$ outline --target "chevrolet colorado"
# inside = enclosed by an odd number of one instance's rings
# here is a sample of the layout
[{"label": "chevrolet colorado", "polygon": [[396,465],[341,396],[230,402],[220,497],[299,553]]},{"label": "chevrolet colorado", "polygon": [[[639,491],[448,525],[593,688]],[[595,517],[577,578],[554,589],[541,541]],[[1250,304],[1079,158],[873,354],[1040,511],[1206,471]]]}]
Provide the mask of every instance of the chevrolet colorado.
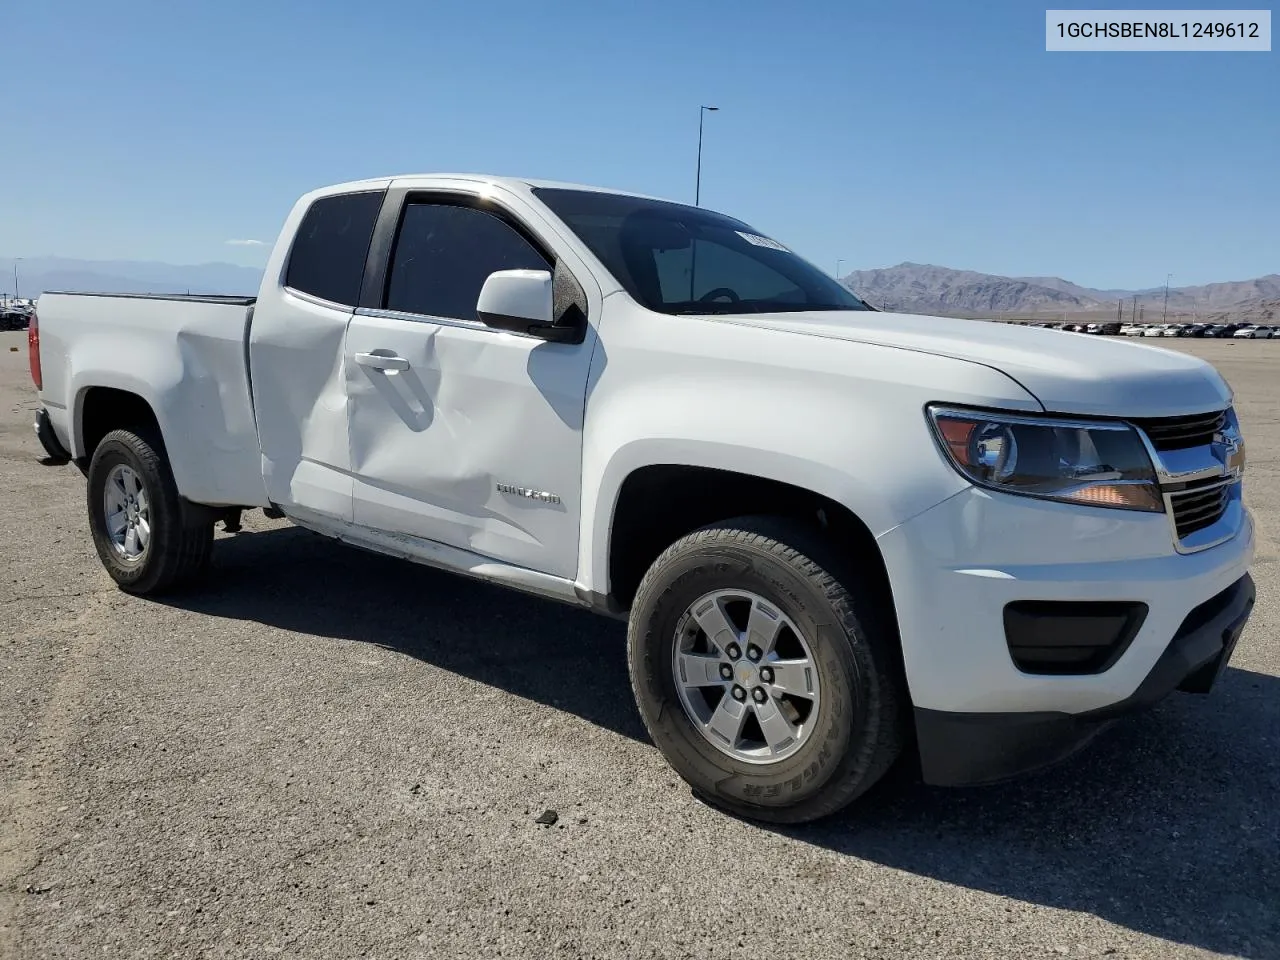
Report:
[{"label": "chevrolet colorado", "polygon": [[339,540],[626,618],[632,691],[654,743],[701,797],[737,814],[795,823],[832,813],[869,788],[901,754],[916,757],[926,782],[953,785],[998,781],[1065,758],[1113,720],[1177,690],[1207,692],[1228,660],[1253,605],[1253,523],[1241,500],[1244,450],[1228,384],[1204,361],[1156,348],[998,323],[881,313],[759,229],[705,209],[596,188],[466,175],[386,177],[308,193],[288,215],[255,298],[45,293],[30,326],[30,361],[40,403],[35,429],[50,456],[86,470],[89,523],[100,560],[122,589],[146,595],[188,582],[208,565],[217,521],[236,529],[242,509],[258,508]]}]

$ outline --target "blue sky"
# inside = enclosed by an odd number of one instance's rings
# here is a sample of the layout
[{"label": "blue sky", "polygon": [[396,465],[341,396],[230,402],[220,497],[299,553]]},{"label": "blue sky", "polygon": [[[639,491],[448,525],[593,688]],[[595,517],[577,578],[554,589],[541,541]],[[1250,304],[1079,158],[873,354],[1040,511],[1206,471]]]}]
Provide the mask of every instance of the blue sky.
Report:
[{"label": "blue sky", "polygon": [[271,240],[297,194],[320,184],[388,173],[446,170],[482,171],[593,183],[692,201],[699,103],[722,108],[708,118],[703,158],[703,204],[745,219],[830,270],[887,266],[907,259],[1010,275],[1054,274],[1100,288],[1199,283],[1280,272],[1280,53],[1049,54],[1044,51],[1044,6],[1023,2],[704,2],[310,1],[7,0],[0,18],[4,50],[0,89],[0,255],[262,263],[266,248],[227,245],[227,239]]}]

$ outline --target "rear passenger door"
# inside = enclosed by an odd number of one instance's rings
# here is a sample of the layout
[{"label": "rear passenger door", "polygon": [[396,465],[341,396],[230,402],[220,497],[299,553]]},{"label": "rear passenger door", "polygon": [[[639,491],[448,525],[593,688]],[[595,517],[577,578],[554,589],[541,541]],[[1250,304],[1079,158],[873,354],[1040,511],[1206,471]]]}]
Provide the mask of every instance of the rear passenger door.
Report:
[{"label": "rear passenger door", "polygon": [[270,499],[295,515],[316,514],[332,519],[352,521],[352,482],[343,364],[347,325],[359,299],[372,235],[387,190],[382,189],[321,195],[299,202],[283,229],[294,237],[290,249],[273,251],[250,327],[249,360],[255,416],[261,448],[263,473]]},{"label": "rear passenger door", "polygon": [[[587,379],[595,337],[587,315],[582,266],[565,260],[539,231],[514,197],[504,204],[467,193],[406,194],[397,215],[376,305],[359,308],[350,325],[346,345],[347,395],[356,523],[376,529],[411,534],[548,574],[570,578],[576,574],[580,496],[582,426]],[[483,282],[492,272],[510,269],[552,270],[560,290],[573,290],[581,308],[582,343],[557,343],[487,327],[476,318],[476,304]]]}]

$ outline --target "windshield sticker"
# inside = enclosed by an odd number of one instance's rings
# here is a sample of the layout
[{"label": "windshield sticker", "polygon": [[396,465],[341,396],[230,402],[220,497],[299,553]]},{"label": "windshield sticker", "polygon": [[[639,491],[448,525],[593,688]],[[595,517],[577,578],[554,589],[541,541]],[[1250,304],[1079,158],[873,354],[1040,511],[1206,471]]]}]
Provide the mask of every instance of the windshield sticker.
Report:
[{"label": "windshield sticker", "polygon": [[785,252],[789,252],[788,248],[774,240],[763,236],[748,233],[740,231],[734,231],[742,238],[753,245]]}]

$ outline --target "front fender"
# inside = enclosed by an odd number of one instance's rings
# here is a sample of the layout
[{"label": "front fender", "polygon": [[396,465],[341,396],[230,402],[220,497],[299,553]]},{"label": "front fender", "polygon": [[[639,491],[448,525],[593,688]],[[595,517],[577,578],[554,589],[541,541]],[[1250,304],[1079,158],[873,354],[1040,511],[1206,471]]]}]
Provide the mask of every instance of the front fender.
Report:
[{"label": "front fender", "polygon": [[946,461],[932,438],[924,408],[931,401],[1040,411],[1037,400],[1000,371],[973,362],[862,343],[816,340],[773,331],[663,317],[663,335],[683,334],[682,322],[694,333],[658,354],[637,317],[606,328],[626,349],[613,345],[593,381],[588,399],[583,450],[583,519],[579,547],[579,584],[594,593],[608,594],[613,517],[622,485],[634,470],[655,464],[716,468],[793,485],[845,505],[877,536],[970,486]]}]

